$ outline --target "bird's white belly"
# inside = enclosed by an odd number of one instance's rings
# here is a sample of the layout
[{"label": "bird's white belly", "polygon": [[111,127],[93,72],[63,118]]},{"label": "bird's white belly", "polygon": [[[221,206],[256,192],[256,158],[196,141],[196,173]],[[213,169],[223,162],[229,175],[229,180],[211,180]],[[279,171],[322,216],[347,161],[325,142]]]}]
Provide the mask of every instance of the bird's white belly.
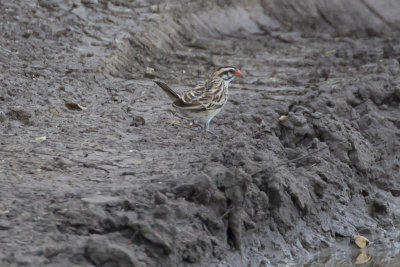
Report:
[{"label": "bird's white belly", "polygon": [[205,122],[210,120],[215,116],[221,111],[222,107],[218,109],[211,109],[198,112],[189,111],[187,110],[177,109],[183,116],[189,119],[198,121],[199,122]]}]

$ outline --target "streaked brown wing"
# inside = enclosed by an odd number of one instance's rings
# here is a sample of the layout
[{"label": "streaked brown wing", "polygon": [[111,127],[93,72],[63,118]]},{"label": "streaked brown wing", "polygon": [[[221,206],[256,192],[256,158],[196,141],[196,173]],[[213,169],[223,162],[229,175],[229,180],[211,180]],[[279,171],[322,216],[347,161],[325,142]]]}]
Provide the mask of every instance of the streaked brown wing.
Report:
[{"label": "streaked brown wing", "polygon": [[223,95],[224,91],[224,86],[223,81],[217,80],[213,80],[199,85],[192,90],[185,93],[181,96],[181,100],[182,104],[179,106],[177,102],[175,105],[183,109],[200,110],[220,108],[220,101]]},{"label": "streaked brown wing", "polygon": [[200,98],[203,93],[204,89],[199,89],[197,90],[192,90],[187,92],[183,94],[179,100],[180,101],[175,101],[173,105],[178,108],[186,110],[199,111],[203,111],[207,109],[198,99]]},{"label": "streaked brown wing", "polygon": [[203,82],[199,84],[194,87],[194,90],[201,89],[203,89],[203,91],[206,86],[206,82]]},{"label": "streaked brown wing", "polygon": [[173,104],[174,107],[184,110],[200,111],[204,111],[208,109],[205,106],[197,104],[185,104],[181,102],[183,101],[175,101]]}]

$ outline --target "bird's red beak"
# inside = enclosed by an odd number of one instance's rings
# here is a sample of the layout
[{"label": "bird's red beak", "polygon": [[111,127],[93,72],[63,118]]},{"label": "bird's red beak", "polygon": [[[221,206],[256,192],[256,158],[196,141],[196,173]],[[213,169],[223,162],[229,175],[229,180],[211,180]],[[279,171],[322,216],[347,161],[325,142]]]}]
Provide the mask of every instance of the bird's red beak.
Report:
[{"label": "bird's red beak", "polygon": [[235,77],[236,76],[242,76],[242,72],[238,69],[236,69]]}]

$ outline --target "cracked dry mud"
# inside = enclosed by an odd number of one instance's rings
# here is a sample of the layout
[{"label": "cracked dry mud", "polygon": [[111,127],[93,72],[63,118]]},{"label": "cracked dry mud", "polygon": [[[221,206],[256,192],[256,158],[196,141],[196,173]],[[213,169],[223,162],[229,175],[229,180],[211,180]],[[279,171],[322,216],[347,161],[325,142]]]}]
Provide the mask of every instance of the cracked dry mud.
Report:
[{"label": "cracked dry mud", "polygon": [[[400,51],[397,13],[400,7],[395,1],[339,1],[329,2],[297,1],[190,1],[44,0],[0,1],[0,266],[271,266],[288,263],[302,264],[311,260],[318,265],[351,266],[358,252],[350,242],[356,233],[366,236],[375,243],[369,250],[371,264],[394,266],[399,263],[400,189]],[[211,123],[220,138],[197,132],[195,127],[171,114],[169,98],[151,82],[153,78],[161,79],[179,90],[184,90],[205,79],[211,70],[222,65],[233,65],[241,68],[244,77],[232,83],[228,105]],[[336,257],[323,256],[328,247]]]}]

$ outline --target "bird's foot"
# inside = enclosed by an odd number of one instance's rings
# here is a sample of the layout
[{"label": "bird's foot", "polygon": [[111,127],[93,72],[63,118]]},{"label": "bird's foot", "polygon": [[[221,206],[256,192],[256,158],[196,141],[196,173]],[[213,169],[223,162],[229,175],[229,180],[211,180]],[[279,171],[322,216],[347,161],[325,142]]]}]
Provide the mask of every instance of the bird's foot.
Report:
[{"label": "bird's foot", "polygon": [[220,137],[214,132],[209,129],[207,129],[206,132],[211,134],[218,138]]},{"label": "bird's foot", "polygon": [[203,131],[204,128],[204,124],[199,123],[198,121],[194,120],[193,123],[194,125],[198,126],[198,131],[199,133]]}]

